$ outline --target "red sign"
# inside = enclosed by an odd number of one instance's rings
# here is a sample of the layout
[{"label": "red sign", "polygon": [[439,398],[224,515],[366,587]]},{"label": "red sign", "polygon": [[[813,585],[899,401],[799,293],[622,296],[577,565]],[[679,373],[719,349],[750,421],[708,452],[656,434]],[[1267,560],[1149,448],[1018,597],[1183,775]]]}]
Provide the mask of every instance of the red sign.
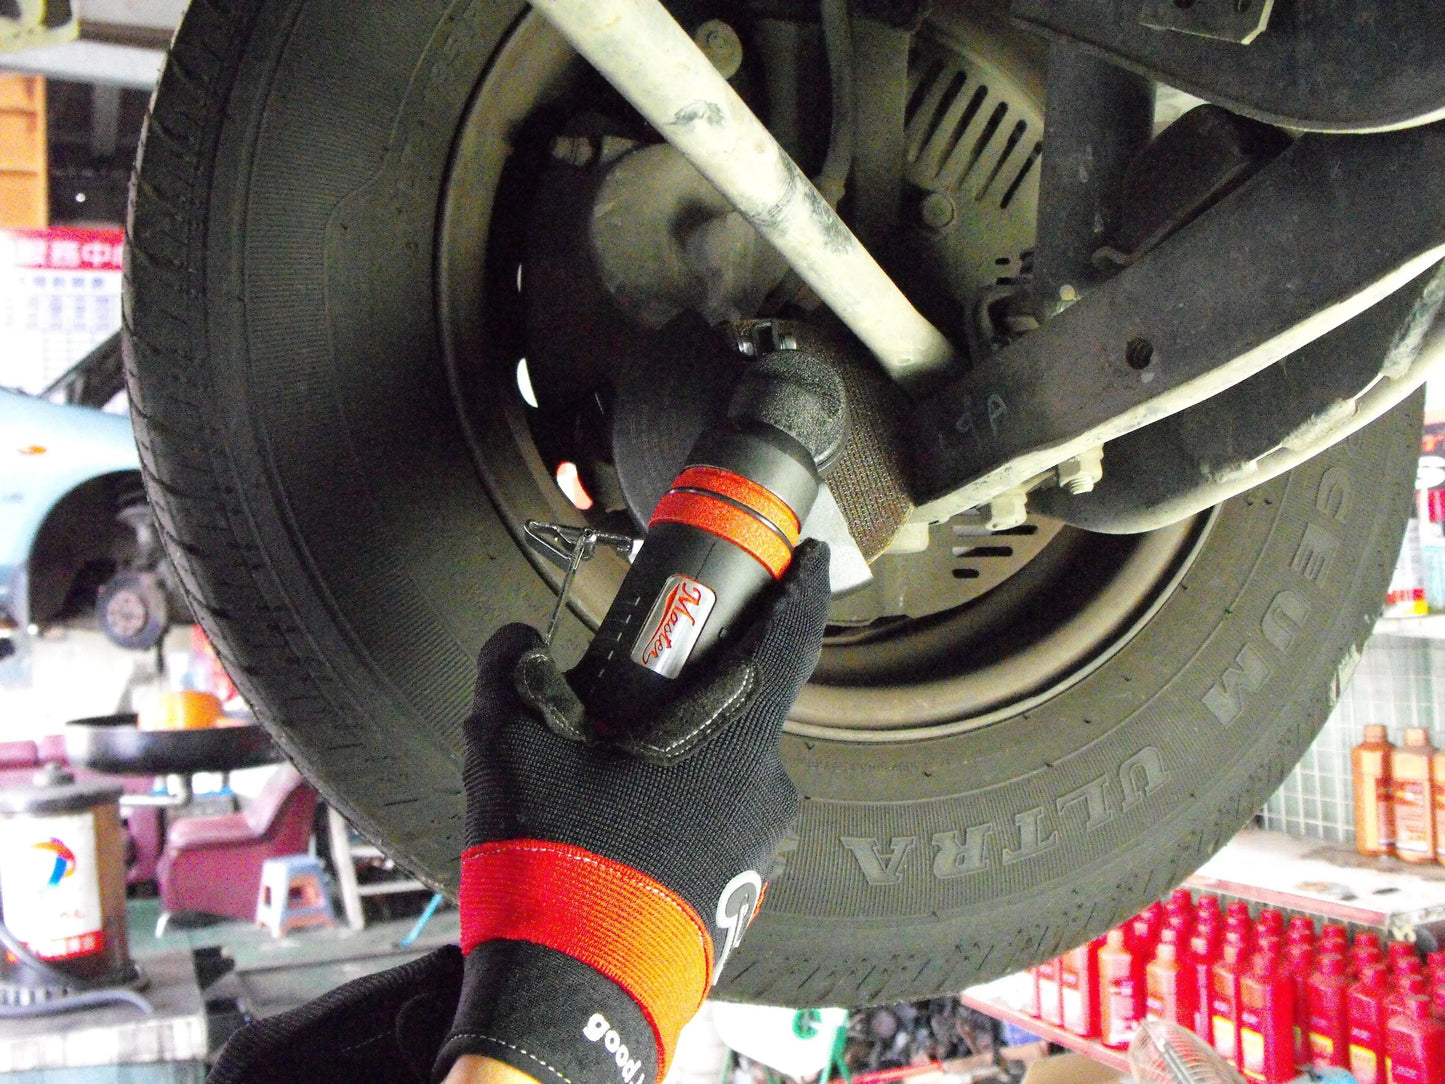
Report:
[{"label": "red sign", "polygon": [[13,245],[13,268],[21,270],[74,271],[123,271],[124,231],[117,228],[54,227],[42,230],[15,230],[5,231]]}]

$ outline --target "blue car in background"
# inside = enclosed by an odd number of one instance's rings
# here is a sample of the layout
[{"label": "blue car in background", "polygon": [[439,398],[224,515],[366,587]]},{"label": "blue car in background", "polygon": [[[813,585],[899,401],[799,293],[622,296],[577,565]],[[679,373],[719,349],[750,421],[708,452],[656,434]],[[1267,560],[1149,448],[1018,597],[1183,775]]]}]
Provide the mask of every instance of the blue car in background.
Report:
[{"label": "blue car in background", "polygon": [[161,552],[145,496],[129,416],[100,409],[123,393],[118,335],[107,340],[38,397],[0,388],[0,687],[21,687],[30,681],[30,640],[38,630],[61,623],[96,624],[118,646],[136,649],[152,648],[163,637],[177,594],[168,589],[169,571]]}]

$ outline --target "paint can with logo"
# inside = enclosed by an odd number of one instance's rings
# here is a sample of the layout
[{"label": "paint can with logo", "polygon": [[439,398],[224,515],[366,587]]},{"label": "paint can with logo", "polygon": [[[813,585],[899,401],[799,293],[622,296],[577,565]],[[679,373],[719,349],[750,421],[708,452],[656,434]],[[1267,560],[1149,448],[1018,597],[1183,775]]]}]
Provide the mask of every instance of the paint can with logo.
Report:
[{"label": "paint can with logo", "polygon": [[[11,934],[47,966],[88,985],[130,982],[136,972],[129,956],[126,930],[124,836],[119,809],[120,785],[100,782],[76,782],[69,773],[52,764],[37,776],[33,786],[0,789],[0,915]],[[0,954],[0,972],[10,984],[51,985],[8,953]]]}]

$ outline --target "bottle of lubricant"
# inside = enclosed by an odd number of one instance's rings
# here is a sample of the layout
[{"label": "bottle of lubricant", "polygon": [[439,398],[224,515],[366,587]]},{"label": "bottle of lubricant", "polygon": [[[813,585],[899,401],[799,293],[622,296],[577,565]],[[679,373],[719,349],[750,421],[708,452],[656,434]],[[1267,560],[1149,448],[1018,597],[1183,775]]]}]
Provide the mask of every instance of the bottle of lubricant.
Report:
[{"label": "bottle of lubricant", "polygon": [[1115,929],[1108,932],[1105,944],[1099,954],[1099,967],[1101,1038],[1103,1044],[1115,1049],[1127,1049],[1137,1030],[1142,1016],[1134,982],[1134,960],[1126,944],[1125,930]]},{"label": "bottle of lubricant", "polygon": [[1405,729],[1403,745],[1394,749],[1390,757],[1391,786],[1395,833],[1395,854],[1402,860],[1416,863],[1435,862],[1436,856],[1433,787],[1433,760],[1435,749],[1430,745],[1426,729],[1413,727]]},{"label": "bottle of lubricant", "polygon": [[1432,758],[1433,779],[1435,783],[1433,797],[1434,820],[1436,835],[1436,857],[1438,862],[1445,865],[1445,784],[1445,757],[1445,751],[1437,751]]},{"label": "bottle of lubricant", "polygon": [[1060,979],[1060,960],[1056,958],[1039,965],[1037,969],[1037,976],[1039,1011],[1038,1015],[1040,1019],[1056,1026],[1062,1026],[1062,1009]]},{"label": "bottle of lubricant", "polygon": [[1154,960],[1149,963],[1146,970],[1146,1019],[1167,1021],[1188,1028],[1193,1015],[1190,1010],[1186,978],[1180,965],[1177,944],[1169,939],[1158,944]]},{"label": "bottle of lubricant", "polygon": [[1084,1038],[1096,1038],[1101,1034],[1100,1005],[1099,957],[1105,939],[1097,939],[1071,950],[1060,959],[1060,980],[1063,1026],[1072,1033]]},{"label": "bottle of lubricant", "polygon": [[1240,973],[1244,970],[1246,950],[1240,940],[1226,939],[1219,961],[1214,964],[1211,973],[1209,1039],[1215,1050],[1227,1061],[1238,1068],[1239,1063],[1238,1018]]},{"label": "bottle of lubricant", "polygon": [[1394,853],[1395,834],[1391,784],[1391,755],[1395,748],[1388,740],[1386,728],[1380,725],[1367,725],[1364,729],[1364,741],[1353,748],[1351,755],[1357,850],[1364,856],[1380,856]]},{"label": "bottle of lubricant", "polygon": [[1190,1027],[1196,1034],[1207,1039],[1211,1034],[1211,974],[1214,964],[1219,960],[1222,941],[1219,928],[1211,923],[1201,923],[1196,926],[1185,968],[1187,979],[1191,985],[1194,1009],[1194,1019]]},{"label": "bottle of lubricant", "polygon": [[1385,1001],[1391,992],[1387,968],[1382,962],[1362,967],[1359,980],[1349,987],[1346,995],[1349,1030],[1349,1070],[1359,1084],[1385,1084]]},{"label": "bottle of lubricant", "polygon": [[1392,1084],[1445,1084],[1445,1026],[1433,1019],[1429,999],[1421,996],[1407,997],[1399,1013],[1392,1016],[1386,1025],[1386,1079]]},{"label": "bottle of lubricant", "polygon": [[1349,1068],[1348,1037],[1349,1033],[1347,996],[1350,985],[1345,956],[1329,954],[1320,957],[1306,984],[1305,992],[1308,1020],[1309,1063],[1317,1068],[1334,1067]]},{"label": "bottle of lubricant", "polygon": [[1281,966],[1279,938],[1267,936],[1262,941],[1247,971],[1240,977],[1238,1039],[1240,1068],[1247,1079],[1263,1084],[1284,1084],[1295,1076],[1294,985]]}]

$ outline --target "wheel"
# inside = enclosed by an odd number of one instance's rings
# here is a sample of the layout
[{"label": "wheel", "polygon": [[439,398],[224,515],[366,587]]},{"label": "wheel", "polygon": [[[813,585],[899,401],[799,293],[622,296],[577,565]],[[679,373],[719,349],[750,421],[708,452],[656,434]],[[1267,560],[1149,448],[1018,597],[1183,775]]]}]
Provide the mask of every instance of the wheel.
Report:
[{"label": "wheel", "polygon": [[97,597],[96,616],[101,632],[113,643],[128,650],[149,650],[161,641],[169,624],[168,608],[164,591],[156,574],[126,572],[115,575],[101,587]]},{"label": "wheel", "polygon": [[[460,734],[476,648],[503,621],[545,622],[561,575],[523,546],[524,519],[628,523],[621,465],[597,446],[627,392],[611,365],[621,343],[652,363],[702,350],[697,333],[674,320],[661,332],[589,304],[552,231],[559,159],[589,160],[613,140],[649,141],[646,130],[524,4],[497,0],[339,5],[318,0],[193,0],[164,73],[144,138],[131,208],[125,362],[147,486],[181,583],[234,680],[279,742],[356,825],[432,886],[454,887],[461,841]],[[1406,512],[1420,425],[1417,399],[1301,467],[1194,520],[1146,536],[1100,537],[1038,519],[986,539],[964,519],[935,528],[927,550],[879,557],[875,589],[837,601],[823,662],[790,723],[783,754],[805,800],[783,876],[721,987],[724,996],[785,1004],[858,1004],[933,994],[1033,963],[1097,933],[1181,881],[1244,824],[1294,763],[1325,718],[1379,612]],[[916,53],[910,123],[926,150],[952,105],[985,90],[1007,107],[974,158],[997,163],[980,175],[914,160],[910,193],[957,192],[964,239],[927,249],[941,298],[988,275],[1012,274],[1031,231],[1039,113],[1036,56],[1027,43],[941,4]],[[575,659],[624,567],[603,556],[585,567],[557,651]],[[748,18],[741,6],[688,4],[682,19]]]}]

